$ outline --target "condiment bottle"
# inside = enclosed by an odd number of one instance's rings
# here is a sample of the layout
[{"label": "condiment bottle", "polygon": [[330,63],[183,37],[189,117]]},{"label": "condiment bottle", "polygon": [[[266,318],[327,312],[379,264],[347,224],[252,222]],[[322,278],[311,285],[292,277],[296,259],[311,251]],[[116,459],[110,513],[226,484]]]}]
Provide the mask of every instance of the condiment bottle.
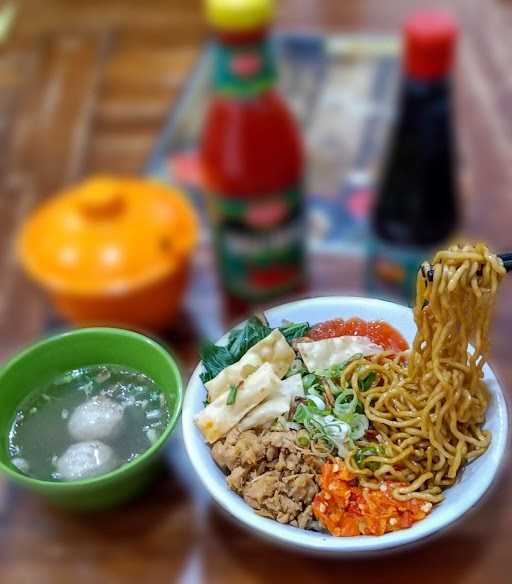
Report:
[{"label": "condiment bottle", "polygon": [[412,15],[406,22],[404,28],[404,42],[403,75],[397,120],[392,133],[387,158],[377,191],[372,220],[373,237],[369,246],[367,273],[369,290],[374,294],[413,302],[417,271],[420,263],[432,255],[433,250],[443,245],[455,230],[459,217],[455,167],[451,96],[451,73],[457,37],[457,27],[452,17],[442,12],[423,12]]},{"label": "condiment bottle", "polygon": [[212,94],[201,139],[200,152],[203,178],[206,186],[213,229],[217,262],[223,286],[229,297],[251,302],[262,301],[294,289],[302,283],[304,264],[304,241],[302,177],[303,173],[303,153],[301,141],[295,121],[276,89],[276,70],[268,30],[273,14],[272,0],[207,0],[207,18],[215,33],[215,52]]}]

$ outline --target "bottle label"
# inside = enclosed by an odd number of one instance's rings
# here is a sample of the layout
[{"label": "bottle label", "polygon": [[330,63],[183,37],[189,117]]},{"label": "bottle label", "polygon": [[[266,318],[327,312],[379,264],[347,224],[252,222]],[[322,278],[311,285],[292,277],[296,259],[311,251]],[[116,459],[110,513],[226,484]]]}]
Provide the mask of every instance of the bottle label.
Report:
[{"label": "bottle label", "polygon": [[434,252],[433,248],[425,247],[401,246],[390,244],[375,238],[368,243],[367,280],[367,287],[370,292],[383,298],[405,302],[411,305],[415,302],[417,273],[422,263],[431,259]]},{"label": "bottle label", "polygon": [[304,254],[304,219],[302,190],[295,186],[282,192],[277,192],[269,196],[231,199],[215,193],[209,194],[209,204],[214,230],[215,243],[220,270],[225,287],[237,297],[253,301],[261,300],[284,293],[298,286],[303,278]]},{"label": "bottle label", "polygon": [[262,93],[272,87],[276,81],[276,73],[271,45],[267,40],[256,44],[244,45],[233,47],[217,42],[214,47],[215,53],[215,65],[213,83],[215,92],[231,97],[246,98]]}]

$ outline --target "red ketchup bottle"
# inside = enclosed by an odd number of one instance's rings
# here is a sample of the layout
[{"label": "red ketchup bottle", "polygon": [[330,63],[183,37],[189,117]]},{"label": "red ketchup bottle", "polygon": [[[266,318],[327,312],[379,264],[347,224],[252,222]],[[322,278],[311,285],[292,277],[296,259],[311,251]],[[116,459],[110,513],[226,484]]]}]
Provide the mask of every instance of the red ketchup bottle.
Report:
[{"label": "red ketchup bottle", "polygon": [[201,139],[200,156],[213,229],[218,268],[228,298],[241,300],[243,304],[252,304],[289,292],[299,287],[303,281],[305,236],[302,186],[303,154],[301,139],[293,117],[276,90],[276,70],[267,30],[274,14],[271,0],[207,0],[207,17],[216,34],[212,95]]}]

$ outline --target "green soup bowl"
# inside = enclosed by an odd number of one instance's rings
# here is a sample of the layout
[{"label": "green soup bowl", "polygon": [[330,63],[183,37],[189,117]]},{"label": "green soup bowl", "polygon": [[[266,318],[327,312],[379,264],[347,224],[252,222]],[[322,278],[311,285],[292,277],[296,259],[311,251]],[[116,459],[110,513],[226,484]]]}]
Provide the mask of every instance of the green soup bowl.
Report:
[{"label": "green soup bowl", "polygon": [[[47,498],[50,502],[66,508],[78,511],[88,511],[105,509],[121,504],[140,493],[155,476],[160,465],[163,448],[175,426],[181,411],[183,396],[182,380],[179,369],[175,361],[162,346],[145,336],[126,330],[111,328],[86,328],[63,333],[40,341],[20,353],[3,366],[0,372],[0,471],[15,482]],[[68,370],[98,364],[115,364],[127,366],[144,373],[155,381],[165,393],[170,412],[168,425],[163,433],[153,445],[132,461],[104,475],[84,480],[65,482],[39,480],[21,473],[10,461],[8,450],[8,437],[18,406],[27,395]]]}]

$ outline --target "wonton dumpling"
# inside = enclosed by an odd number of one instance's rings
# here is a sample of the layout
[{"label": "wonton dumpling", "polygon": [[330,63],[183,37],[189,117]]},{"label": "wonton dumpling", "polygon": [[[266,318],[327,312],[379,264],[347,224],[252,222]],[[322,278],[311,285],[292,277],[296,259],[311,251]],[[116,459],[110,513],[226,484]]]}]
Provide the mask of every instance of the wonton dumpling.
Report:
[{"label": "wonton dumpling", "polygon": [[282,381],[274,393],[270,395],[261,403],[249,412],[239,423],[238,428],[242,431],[261,426],[276,419],[281,415],[289,412],[292,400],[298,396],[303,396],[304,392],[301,374],[296,374]]},{"label": "wonton dumpling", "polygon": [[381,347],[373,343],[368,337],[360,336],[340,336],[342,337],[329,338],[316,341],[297,343],[297,347],[309,372],[313,372],[319,370],[327,369],[335,365],[340,365],[358,353],[365,355],[375,354],[384,351]]},{"label": "wonton dumpling", "polygon": [[276,329],[266,337],[251,347],[239,361],[227,367],[214,378],[205,384],[209,395],[210,401],[214,401],[225,392],[227,391],[230,385],[236,386],[242,381],[246,379],[260,367],[263,363],[270,363],[276,375],[281,378],[287,373],[293,361],[295,356],[294,352],[279,329]]},{"label": "wonton dumpling", "polygon": [[228,390],[224,393],[194,417],[195,422],[209,443],[215,442],[226,434],[250,411],[269,395],[275,393],[281,384],[281,380],[276,376],[272,367],[269,363],[265,363],[256,371],[250,375],[239,385],[234,403],[227,406]]},{"label": "wonton dumpling", "polygon": [[69,419],[68,424],[68,429],[72,437],[76,440],[82,441],[93,440],[102,440],[115,437],[121,429],[123,418],[123,406],[117,403],[106,396],[98,395],[77,407]]},{"label": "wonton dumpling", "polygon": [[109,472],[119,465],[117,458],[111,447],[99,441],[90,441],[86,442],[81,442],[71,445],[62,455],[57,461],[56,466],[59,474],[61,478],[71,481],[89,478],[101,475]]}]

